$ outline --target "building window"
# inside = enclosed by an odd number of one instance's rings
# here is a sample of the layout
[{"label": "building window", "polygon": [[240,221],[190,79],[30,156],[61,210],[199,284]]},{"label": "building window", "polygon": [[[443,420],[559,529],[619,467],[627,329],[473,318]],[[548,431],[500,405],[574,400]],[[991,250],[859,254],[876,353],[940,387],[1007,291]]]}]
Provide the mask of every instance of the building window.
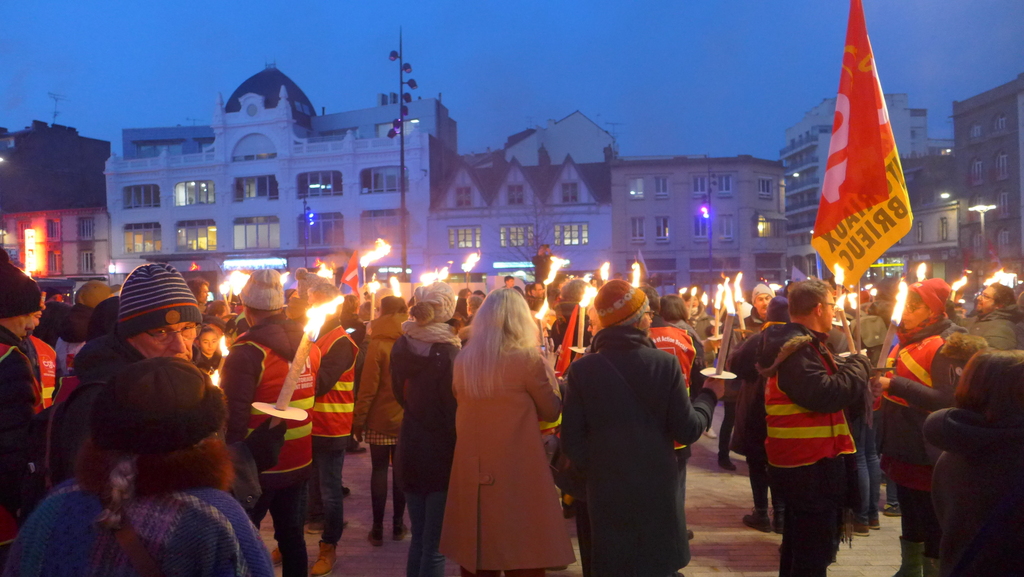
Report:
[{"label": "building window", "polygon": [[693,235],[696,240],[707,240],[709,231],[708,228],[709,219],[700,214],[694,215],[694,224]]},{"label": "building window", "polygon": [[572,182],[570,183],[561,183],[561,203],[579,203],[579,188],[578,183]]},{"label": "building window", "polygon": [[916,241],[920,244],[924,242],[924,236],[923,223],[921,220],[917,220],[915,227]]},{"label": "building window", "polygon": [[46,236],[47,240],[61,240],[61,221],[58,219],[46,219]]},{"label": "building window", "polygon": [[720,196],[727,196],[731,195],[732,191],[732,180],[731,175],[717,175],[717,191]]},{"label": "building window", "polygon": [[656,216],[655,219],[656,242],[669,242],[669,217],[665,216]]},{"label": "building window", "polygon": [[84,250],[78,252],[78,265],[79,273],[91,273],[95,272],[95,259],[94,252],[90,250]]},{"label": "building window", "polygon": [[663,199],[669,197],[669,179],[666,177],[658,176],[653,178],[654,184],[654,188],[655,198]]},{"label": "building window", "polygon": [[734,237],[734,219],[733,215],[719,215],[717,219],[719,224],[719,232],[721,240],[732,240]]},{"label": "building window", "polygon": [[758,215],[755,222],[755,236],[758,238],[770,238],[776,236],[776,228],[771,220],[767,219],[764,215]]},{"label": "building window", "polygon": [[360,238],[363,245],[372,245],[377,238],[390,239],[400,238],[401,232],[401,220],[400,211],[396,209],[380,209],[376,210],[366,210],[362,212],[360,222]]},{"label": "building window", "polygon": [[949,226],[947,217],[941,217],[939,222],[940,228],[940,239],[943,241],[947,241],[948,239]]},{"label": "building window", "polygon": [[94,239],[95,233],[95,219],[92,217],[79,217],[77,225],[78,227],[78,240],[90,240]]},{"label": "building window", "polygon": [[308,246],[344,246],[343,214],[339,212],[328,212],[326,213],[314,213],[311,220],[305,215],[299,215],[298,220],[298,240],[299,246],[306,246],[308,231]]},{"label": "building window", "polygon": [[554,228],[555,244],[562,246],[585,245],[589,244],[589,238],[588,223],[567,223],[565,224],[555,224]]},{"label": "building window", "polygon": [[693,176],[693,194],[705,194],[707,191],[707,176]]},{"label": "building window", "polygon": [[1008,157],[1007,153],[1001,151],[995,156],[996,174],[997,181],[1009,178],[1008,161]]},{"label": "building window", "polygon": [[62,270],[61,253],[60,251],[47,251],[47,273],[51,275],[61,274]]},{"label": "building window", "polygon": [[1009,246],[1011,234],[1009,229],[1004,228],[999,230],[997,237],[997,241],[1000,246]]},{"label": "building window", "polygon": [[233,162],[271,159],[278,157],[276,152],[270,152],[268,153],[259,153],[239,155],[233,156],[232,159]]},{"label": "building window", "polygon": [[523,185],[509,185],[507,188],[507,205],[524,205],[524,189]]},{"label": "building window", "polygon": [[1002,130],[1006,129],[1007,123],[1007,119],[1006,115],[1001,113],[995,118],[994,123],[994,130],[999,131],[997,130]]},{"label": "building window", "polygon": [[263,175],[261,176],[235,178],[234,201],[239,202],[248,198],[267,198],[271,200],[277,200],[279,196],[278,189],[278,183],[275,175]]},{"label": "building window", "polygon": [[338,196],[342,196],[343,192],[343,186],[342,173],[339,171],[319,171],[299,174],[297,178],[298,183],[297,198]]},{"label": "building window", "polygon": [[400,167],[390,166],[392,167],[379,167],[361,170],[361,194],[368,194],[395,192],[399,192],[399,179]]},{"label": "building window", "polygon": [[215,200],[214,181],[188,181],[186,182],[180,182],[175,185],[175,205],[180,206],[199,204],[214,204]]},{"label": "building window", "polygon": [[162,250],[161,233],[161,225],[157,222],[151,222],[147,223],[140,223],[126,224],[124,228],[125,248],[125,253],[144,253],[159,252]]},{"label": "building window", "polygon": [[972,239],[972,244],[977,257],[981,256],[980,251],[982,250],[983,242],[983,238],[980,232],[973,234]]},{"label": "building window", "polygon": [[177,251],[217,251],[217,228],[214,220],[190,220],[177,222],[176,226],[177,232]]},{"label": "building window", "polygon": [[455,206],[459,208],[473,207],[473,202],[472,187],[455,187]]},{"label": "building window", "polygon": [[971,162],[970,171],[971,181],[973,185],[978,185],[983,183],[983,162],[979,159],[975,159]]},{"label": "building window", "polygon": [[635,242],[641,242],[645,240],[645,236],[644,217],[631,217],[631,239]]},{"label": "building window", "polygon": [[980,138],[982,134],[982,127],[980,123],[975,123],[971,126],[970,133],[970,138]]},{"label": "building window", "polygon": [[280,248],[280,224],[277,216],[262,216],[260,217],[247,217],[234,219],[234,249],[271,248]]},{"label": "building window", "polygon": [[534,243],[534,230],[532,225],[506,225],[500,227],[500,247],[515,247],[532,246]]},{"label": "building window", "polygon": [[123,188],[124,208],[127,209],[135,208],[156,207],[160,207],[160,195],[159,186],[155,184],[146,184],[142,185],[127,186]]},{"label": "building window", "polygon": [[766,200],[771,200],[773,197],[773,179],[769,178],[758,178],[758,198]]},{"label": "building window", "polygon": [[1010,196],[1008,192],[1003,191],[997,194],[998,204],[998,213],[1000,217],[1005,217],[1011,214],[1010,200]]},{"label": "building window", "polygon": [[644,198],[644,182],[643,178],[628,178],[629,198],[639,200]]},{"label": "building window", "polygon": [[469,227],[448,227],[449,248],[481,248],[481,227],[477,226]]}]

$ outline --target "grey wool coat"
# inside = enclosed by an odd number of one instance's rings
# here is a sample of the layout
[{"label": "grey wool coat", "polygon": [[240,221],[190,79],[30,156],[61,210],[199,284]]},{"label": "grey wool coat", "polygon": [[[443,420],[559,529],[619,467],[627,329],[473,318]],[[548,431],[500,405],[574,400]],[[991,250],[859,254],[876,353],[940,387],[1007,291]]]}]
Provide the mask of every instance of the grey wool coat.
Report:
[{"label": "grey wool coat", "polygon": [[610,327],[598,332],[592,343],[593,353],[574,362],[568,370],[561,436],[564,452],[586,475],[586,501],[591,519],[593,547],[592,577],[619,577],[669,575],[690,562],[683,502],[678,493],[678,467],[672,441],[692,445],[709,426],[717,399],[712,391],[702,390],[691,405],[678,361],[672,354],[657,350],[645,333],[632,327]]}]

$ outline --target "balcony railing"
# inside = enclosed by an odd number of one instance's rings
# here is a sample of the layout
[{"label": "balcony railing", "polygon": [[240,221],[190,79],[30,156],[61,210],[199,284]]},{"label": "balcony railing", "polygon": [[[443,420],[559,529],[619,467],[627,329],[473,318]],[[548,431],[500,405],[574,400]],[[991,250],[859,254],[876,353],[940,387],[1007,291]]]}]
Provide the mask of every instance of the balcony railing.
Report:
[{"label": "balcony railing", "polygon": [[780,156],[786,156],[799,149],[815,143],[819,140],[819,134],[812,134],[812,135],[799,138],[797,141],[790,145],[785,147],[780,150]]}]

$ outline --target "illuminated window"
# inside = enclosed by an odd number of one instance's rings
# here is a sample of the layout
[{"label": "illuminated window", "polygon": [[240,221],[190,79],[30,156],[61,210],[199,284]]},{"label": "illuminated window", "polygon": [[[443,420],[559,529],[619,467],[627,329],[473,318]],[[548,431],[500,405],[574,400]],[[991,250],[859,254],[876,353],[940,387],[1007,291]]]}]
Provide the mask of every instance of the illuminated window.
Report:
[{"label": "illuminated window", "polygon": [[271,248],[280,248],[280,224],[277,216],[263,216],[259,217],[234,218],[234,249]]},{"label": "illuminated window", "polygon": [[755,236],[759,238],[770,238],[776,236],[776,228],[773,222],[762,215],[758,215],[756,220],[755,231]]},{"label": "illuminated window", "polygon": [[554,228],[555,244],[563,246],[570,245],[587,245],[589,242],[588,223],[567,223],[565,224],[555,224]]},{"label": "illuminated window", "polygon": [[500,247],[515,247],[532,246],[534,243],[534,230],[532,225],[506,225],[500,227]]},{"label": "illuminated window", "polygon": [[180,206],[199,204],[215,204],[214,181],[188,181],[186,182],[180,182],[175,185],[175,205]]},{"label": "illuminated window", "polygon": [[217,251],[217,228],[214,220],[190,220],[176,222],[177,240],[177,251]]},{"label": "illuminated window", "polygon": [[629,197],[632,199],[639,200],[644,199],[644,182],[643,178],[632,178],[628,180]]},{"label": "illuminated window", "polygon": [[449,239],[449,248],[481,248],[481,227],[477,226],[472,226],[468,227],[448,227]]},{"label": "illuminated window", "polygon": [[161,233],[161,225],[157,222],[151,222],[147,223],[138,223],[126,224],[124,227],[124,244],[126,253],[144,253],[159,252],[162,250]]},{"label": "illuminated window", "polygon": [[298,183],[297,198],[337,196],[342,196],[343,192],[342,172],[338,171],[319,171],[299,174],[297,178]]}]

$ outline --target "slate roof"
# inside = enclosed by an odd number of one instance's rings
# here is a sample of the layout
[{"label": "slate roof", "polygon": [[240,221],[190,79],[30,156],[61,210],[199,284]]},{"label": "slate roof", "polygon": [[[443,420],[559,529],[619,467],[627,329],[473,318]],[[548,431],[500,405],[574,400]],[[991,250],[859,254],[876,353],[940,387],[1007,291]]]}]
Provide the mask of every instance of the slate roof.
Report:
[{"label": "slate roof", "polygon": [[[241,111],[240,97],[249,93],[258,94],[264,98],[265,108],[276,108],[278,104],[281,85],[287,89],[288,98],[292,104],[292,114],[298,123],[306,127],[310,127],[310,117],[316,115],[315,109],[305,93],[287,76],[275,67],[270,66],[247,79],[232,93],[225,106],[225,112],[232,113]],[[297,109],[295,104],[300,105]]]}]

